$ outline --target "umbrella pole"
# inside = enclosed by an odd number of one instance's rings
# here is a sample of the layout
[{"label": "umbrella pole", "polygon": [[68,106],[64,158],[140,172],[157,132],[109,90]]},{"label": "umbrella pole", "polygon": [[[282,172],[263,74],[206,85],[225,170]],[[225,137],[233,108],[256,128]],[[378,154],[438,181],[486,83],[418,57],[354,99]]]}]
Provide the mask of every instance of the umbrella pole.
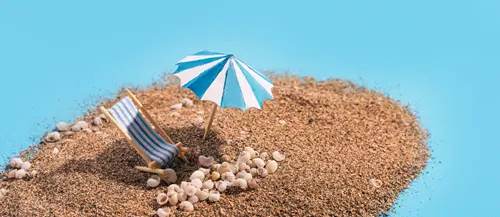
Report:
[{"label": "umbrella pole", "polygon": [[218,104],[214,103],[211,113],[209,121],[207,123],[207,127],[206,125],[205,132],[203,138],[204,141],[208,135],[208,133],[212,124],[215,114],[216,111],[218,106],[216,105]]}]

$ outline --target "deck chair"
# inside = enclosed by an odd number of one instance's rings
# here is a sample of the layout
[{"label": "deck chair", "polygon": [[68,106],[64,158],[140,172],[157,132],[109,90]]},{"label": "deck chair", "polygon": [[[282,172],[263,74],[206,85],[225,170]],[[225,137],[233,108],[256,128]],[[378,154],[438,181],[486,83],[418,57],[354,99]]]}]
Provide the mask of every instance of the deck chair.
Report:
[{"label": "deck chair", "polygon": [[[142,171],[156,173],[160,175],[165,174],[162,168],[176,156],[178,156],[187,163],[188,161],[184,154],[190,149],[182,147],[182,143],[178,143],[174,144],[172,140],[166,133],[154,120],[146,110],[141,103],[129,89],[124,89],[128,95],[109,109],[101,106],[100,110],[121,131],[127,140],[132,146],[147,163],[148,167],[143,167],[137,166],[136,168]],[[146,122],[145,116],[152,126]]]}]

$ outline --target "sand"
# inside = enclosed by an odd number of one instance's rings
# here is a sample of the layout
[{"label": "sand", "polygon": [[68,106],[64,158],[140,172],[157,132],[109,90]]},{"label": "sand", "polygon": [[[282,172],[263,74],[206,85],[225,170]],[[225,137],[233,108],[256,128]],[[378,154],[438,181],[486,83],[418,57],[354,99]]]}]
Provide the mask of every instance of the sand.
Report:
[{"label": "sand", "polygon": [[[175,141],[194,149],[187,156],[192,164],[186,164],[177,158],[169,166],[179,173],[179,181],[188,179],[188,175],[198,168],[196,162],[199,155],[214,156],[218,161],[224,153],[234,157],[247,146],[270,153],[277,150],[287,155],[276,173],[260,180],[260,188],[252,191],[231,191],[223,194],[218,203],[196,203],[194,212],[188,213],[175,209],[175,216],[380,216],[389,211],[399,195],[424,168],[430,155],[427,146],[427,133],[419,126],[416,116],[411,113],[407,107],[381,94],[342,80],[317,81],[293,77],[273,76],[275,100],[265,102],[262,110],[252,109],[245,111],[230,108],[218,109],[208,140],[202,142],[203,130],[192,124],[196,117],[201,116],[207,121],[212,103],[200,101],[190,90],[180,88],[178,84],[159,85],[143,90],[134,90],[137,96],[152,115]],[[0,203],[0,216],[154,216],[159,206],[155,201],[156,195],[167,190],[165,182],[153,189],[146,187],[146,180],[151,175],[136,171],[133,166],[146,164],[111,123],[104,123],[91,133],[81,132],[65,137],[60,142],[41,144],[37,153],[31,158],[32,168],[39,171],[38,177],[22,180],[2,180],[0,185],[8,189],[9,193]],[[176,110],[181,116],[173,116],[171,106],[186,97],[194,100],[194,107]],[[82,118],[90,123],[98,113],[94,110]],[[113,99],[102,103],[108,106],[118,99]],[[53,156],[52,150],[56,147],[61,151]],[[203,116],[196,113],[203,110]]]}]

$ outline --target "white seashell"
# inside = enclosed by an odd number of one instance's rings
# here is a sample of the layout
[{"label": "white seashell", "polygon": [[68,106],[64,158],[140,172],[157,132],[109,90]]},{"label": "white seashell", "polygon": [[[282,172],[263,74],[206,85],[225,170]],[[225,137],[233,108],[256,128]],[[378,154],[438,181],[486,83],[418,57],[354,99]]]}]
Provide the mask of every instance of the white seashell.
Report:
[{"label": "white seashell", "polygon": [[26,171],[22,169],[20,169],[16,171],[15,176],[16,179],[21,179],[25,177],[26,175]]},{"label": "white seashell", "polygon": [[202,117],[198,117],[194,119],[193,122],[194,124],[198,126],[202,126],[204,122],[204,119]]},{"label": "white seashell", "polygon": [[220,164],[216,164],[212,165],[212,171],[218,171],[222,165]]},{"label": "white seashell", "polygon": [[172,109],[173,109],[177,110],[182,108],[182,104],[180,103],[176,104],[175,104],[170,107]]},{"label": "white seashell", "polygon": [[250,159],[250,154],[248,152],[244,151],[242,151],[238,157],[237,162],[239,163],[244,162],[248,162]]},{"label": "white seashell", "polygon": [[249,169],[254,168],[256,168],[257,167],[255,163],[254,164],[253,160],[249,160],[246,164],[251,168]]},{"label": "white seashell", "polygon": [[230,171],[230,164],[226,162],[223,162],[220,167],[217,171],[219,174],[223,174]]},{"label": "white seashell", "polygon": [[186,192],[187,196],[191,196],[195,195],[198,190],[198,188],[194,186],[188,186],[186,190]]},{"label": "white seashell", "polygon": [[147,186],[152,187],[153,187],[153,188],[158,186],[160,183],[160,177],[158,175],[154,175],[150,177],[147,181]]},{"label": "white seashell", "polygon": [[8,176],[8,178],[12,178],[11,179],[16,177],[16,175],[17,169],[12,169],[14,170],[9,171]]},{"label": "white seashell", "polygon": [[199,199],[195,194],[194,196],[190,196],[187,201],[191,202],[193,204],[197,203],[198,201],[199,203]]},{"label": "white seashell", "polygon": [[205,114],[204,113],[204,111],[202,110],[198,111],[197,110],[196,114],[201,115]]},{"label": "white seashell", "polygon": [[231,184],[233,185],[231,186],[238,187],[244,190],[247,189],[248,185],[247,186],[247,181],[241,178],[237,179]]},{"label": "white seashell", "polygon": [[282,120],[279,120],[279,124],[284,125],[286,124],[286,121]]},{"label": "white seashell", "polygon": [[38,171],[36,170],[32,170],[30,174],[32,176],[30,177],[35,177],[38,173]]},{"label": "white seashell", "polygon": [[181,101],[182,106],[185,107],[190,107],[194,105],[192,104],[194,104],[192,100],[188,98],[183,98]]},{"label": "white seashell", "polygon": [[0,189],[0,195],[4,195],[3,196],[7,195],[7,190],[5,188],[1,188],[3,189]]},{"label": "white seashell", "polygon": [[220,192],[224,192],[227,188],[228,187],[227,182],[223,181],[218,181],[216,184],[216,189]]},{"label": "white seashell", "polygon": [[209,190],[213,188],[214,186],[214,184],[212,180],[208,180],[208,181],[203,182],[202,189],[209,189]]},{"label": "white seashell", "polygon": [[180,189],[177,193],[177,197],[179,202],[181,202],[187,200],[188,196],[186,192],[187,191],[185,191],[182,189]]},{"label": "white seashell", "polygon": [[260,158],[264,160],[268,160],[269,156],[267,152],[264,152],[260,154]]},{"label": "white seashell", "polygon": [[175,191],[176,192],[180,189],[182,189],[176,184],[172,184],[168,186],[168,191]]},{"label": "white seashell", "polygon": [[212,157],[208,157],[201,155],[198,158],[198,160],[199,164],[203,166],[204,167],[210,167],[212,166],[214,162],[214,158]]},{"label": "white seashell", "polygon": [[24,162],[22,163],[20,168],[24,170],[28,170],[31,166],[31,163],[29,162]]},{"label": "white seashell", "polygon": [[250,174],[252,174],[252,176],[256,176],[258,173],[258,169],[256,168],[251,168],[250,170]]},{"label": "white seashell", "polygon": [[[173,195],[173,194],[177,194],[177,192],[173,190],[168,190],[167,195],[169,197]],[[183,190],[181,189],[180,189],[178,190]]]},{"label": "white seashell", "polygon": [[61,138],[61,134],[58,132],[50,132],[52,133],[48,133],[45,138],[47,140],[45,141],[51,142],[55,142],[60,140]]},{"label": "white seashell", "polygon": [[54,148],[52,152],[52,154],[57,155],[59,152],[60,151],[56,148]]},{"label": "white seashell", "polygon": [[269,174],[272,174],[277,170],[278,166],[277,162],[273,160],[272,160],[268,161],[268,162],[266,166],[266,168]]},{"label": "white seashell", "polygon": [[245,173],[243,177],[243,179],[247,181],[252,179],[254,177],[249,173]]},{"label": "white seashell", "polygon": [[285,155],[282,154],[277,151],[276,151],[272,153],[273,159],[278,162],[283,161],[285,159]]},{"label": "white seashell", "polygon": [[96,126],[98,126],[102,124],[102,119],[99,117],[95,117],[93,120],[93,124]]},{"label": "white seashell", "polygon": [[242,178],[246,175],[244,174],[248,174],[244,171],[242,171],[236,174],[236,179],[241,178]]},{"label": "white seashell", "polygon": [[196,179],[191,180],[191,185],[199,189],[202,188],[203,184],[203,181],[202,183],[201,179],[196,178]]},{"label": "white seashell", "polygon": [[222,155],[221,158],[222,161],[225,162],[231,162],[232,159],[231,158],[229,155]]},{"label": "white seashell", "polygon": [[167,168],[169,169],[165,169],[166,175],[168,182],[169,182],[173,183],[177,181],[178,178],[176,173],[173,169]]},{"label": "white seashell", "polygon": [[222,174],[222,179],[227,181],[231,182],[235,181],[235,177],[236,178],[234,174],[231,172],[227,172]]},{"label": "white seashell", "polygon": [[21,167],[24,162],[19,158],[13,158],[12,160],[11,158],[10,164],[11,168],[17,169],[21,168]]},{"label": "white seashell", "polygon": [[269,174],[267,169],[265,168],[259,168],[258,171],[258,175],[264,178],[268,176],[268,174]]},{"label": "white seashell", "polygon": [[185,190],[186,190],[186,188],[190,185],[192,185],[188,182],[184,181],[182,181],[180,187],[180,189]]},{"label": "white seashell", "polygon": [[67,123],[63,122],[60,122],[56,124],[56,127],[59,132],[65,132],[70,130],[69,125]]},{"label": "white seashell", "polygon": [[92,129],[86,128],[87,129],[83,129],[82,131],[88,133],[92,133],[93,132]]},{"label": "white seashell", "polygon": [[231,173],[236,174],[238,171],[239,173],[238,166],[235,164],[230,164],[229,166],[230,172],[233,172]]},{"label": "white seashell", "polygon": [[247,180],[248,187],[251,189],[255,189],[258,188],[258,184],[255,180],[251,179],[252,180]]},{"label": "white seashell", "polygon": [[197,179],[203,180],[205,175],[204,173],[198,170],[199,171],[192,172],[194,173],[190,176],[190,180]]},{"label": "white seashell", "polygon": [[215,190],[209,192],[209,194],[208,201],[211,202],[215,202],[220,200],[220,193],[217,191],[213,191]]},{"label": "white seashell", "polygon": [[211,180],[215,181],[219,179],[220,178],[220,174],[219,173],[214,171],[215,172],[212,172],[211,176]]},{"label": "white seashell", "polygon": [[170,208],[166,207],[168,208],[159,208],[157,211],[157,215],[160,217],[167,217],[169,216],[171,211]]},{"label": "white seashell", "polygon": [[75,124],[80,126],[82,130],[84,129],[88,129],[88,127],[89,127],[87,122],[85,121],[79,121]]},{"label": "white seashell", "polygon": [[210,175],[210,169],[200,168],[198,170],[204,173],[205,177],[206,176]]},{"label": "white seashell", "polygon": [[[253,148],[249,147],[245,147],[244,150],[245,151],[250,154],[250,160],[254,158],[255,156],[255,152]],[[244,162],[246,162],[245,160]]]},{"label": "white seashell", "polygon": [[167,194],[163,193],[160,193],[157,197],[156,199],[158,204],[160,205],[164,205],[168,203],[168,198]]},{"label": "white seashell", "polygon": [[382,181],[378,179],[371,178],[369,181],[372,186],[376,188],[380,188],[382,185]]},{"label": "white seashell", "polygon": [[207,189],[203,190],[198,190],[196,194],[196,195],[200,201],[204,201],[205,200],[209,197],[209,193]]},{"label": "white seashell", "polygon": [[252,160],[253,162],[257,167],[257,168],[261,168],[265,167],[265,163],[263,159],[259,158],[255,158]]},{"label": "white seashell", "polygon": [[239,171],[249,171],[251,167],[249,166],[245,163],[240,163],[238,167]]},{"label": "white seashell", "polygon": [[194,209],[193,204],[191,202],[187,201],[184,201],[179,204],[179,208],[180,208],[185,211],[190,212],[188,211],[193,211]]},{"label": "white seashell", "polygon": [[169,204],[173,206],[177,204],[179,202],[178,197],[178,193],[174,192],[169,196],[168,200]]},{"label": "white seashell", "polygon": [[183,116],[179,113],[174,111],[175,112],[170,113],[170,117],[179,117]]}]

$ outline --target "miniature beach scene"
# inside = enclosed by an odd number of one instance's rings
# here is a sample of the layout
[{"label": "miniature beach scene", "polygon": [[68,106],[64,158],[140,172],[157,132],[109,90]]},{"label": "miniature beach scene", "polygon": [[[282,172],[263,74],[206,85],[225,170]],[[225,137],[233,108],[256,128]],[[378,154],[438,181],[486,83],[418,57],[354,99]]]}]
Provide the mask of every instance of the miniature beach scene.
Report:
[{"label": "miniature beach scene", "polygon": [[[0,141],[0,216],[307,216],[495,216],[494,197],[500,190],[495,184],[500,179],[491,173],[500,162],[493,156],[500,148],[487,146],[487,152],[477,149],[491,143],[489,135],[477,140],[480,133],[494,135],[493,125],[498,119],[491,110],[499,104],[493,100],[498,92],[493,75],[481,75],[466,81],[459,74],[474,68],[481,71],[490,67],[490,51],[463,46],[467,54],[449,51],[456,41],[445,40],[453,34],[457,41],[464,41],[463,29],[424,28],[426,22],[443,23],[457,15],[425,17],[433,10],[446,10],[448,5],[408,5],[383,2],[365,4],[323,2],[319,3],[289,2],[222,2],[219,8],[213,3],[174,3],[157,1],[148,3],[103,2],[99,3],[7,3],[0,11],[0,21],[6,33],[0,36],[0,81],[4,99]],[[467,115],[475,110],[475,119]],[[475,25],[477,32],[485,30]]]}]

